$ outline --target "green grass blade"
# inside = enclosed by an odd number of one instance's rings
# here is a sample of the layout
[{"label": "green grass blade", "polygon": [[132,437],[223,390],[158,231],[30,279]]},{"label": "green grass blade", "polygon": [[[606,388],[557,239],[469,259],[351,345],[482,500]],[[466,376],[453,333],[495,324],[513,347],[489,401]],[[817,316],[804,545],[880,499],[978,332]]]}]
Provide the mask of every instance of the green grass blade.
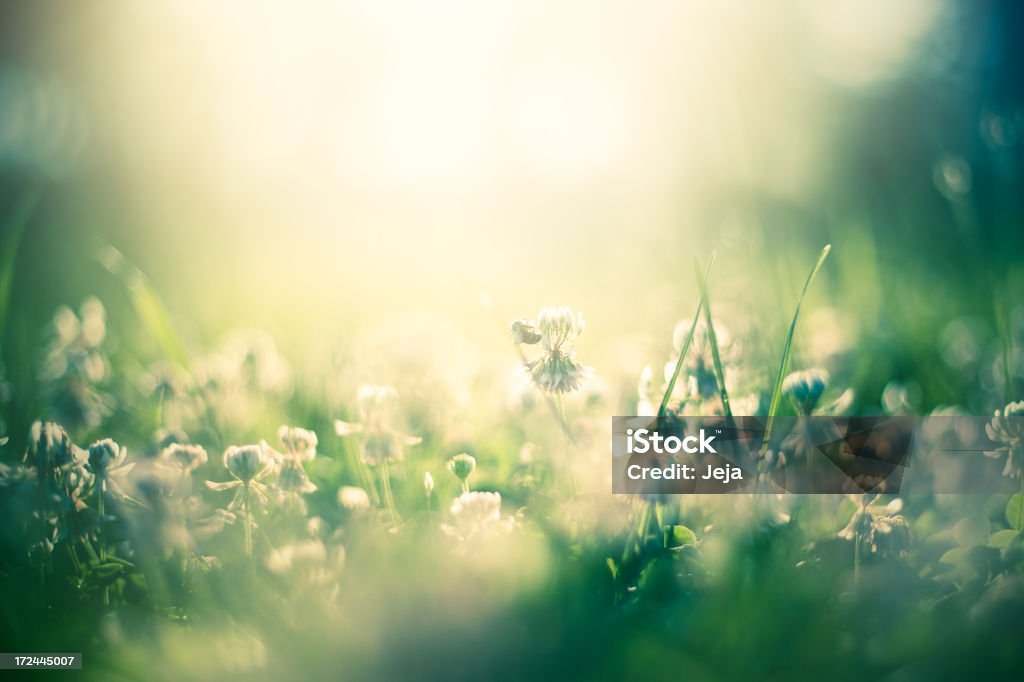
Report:
[{"label": "green grass blade", "polygon": [[6,320],[13,283],[14,272],[17,265],[17,256],[21,242],[32,215],[42,195],[42,187],[34,187],[23,193],[3,226],[2,232],[7,236],[3,240],[0,258],[0,334],[6,329]]},{"label": "green grass blade", "polygon": [[165,305],[142,271],[124,258],[123,254],[112,246],[106,245],[100,249],[97,258],[106,269],[119,278],[124,285],[135,310],[146,330],[157,342],[166,357],[187,368],[188,358],[185,348],[170,318]]},{"label": "green grass blade", "polygon": [[[705,298],[702,294],[692,323],[684,342],[681,347],[678,359],[675,367],[658,410],[657,416],[660,418],[664,416],[666,412],[668,402],[674,390],[675,384],[682,369],[685,358],[690,346],[703,308],[705,304]],[[706,289],[707,282],[714,264],[715,255],[713,252],[704,279],[704,285],[701,290]]]},{"label": "green grass blade", "polygon": [[711,349],[716,380],[719,390],[720,397],[722,401],[724,414],[727,419],[731,421],[733,416],[725,384],[724,372],[720,356],[716,333],[715,333],[706,278],[702,280],[700,275],[701,269],[699,261],[695,261],[696,275],[701,297],[704,302],[703,309],[707,330],[707,334]]},{"label": "green grass blade", "polygon": [[814,266],[810,272],[806,280],[791,321],[778,372],[773,390],[769,408],[764,440],[766,444],[771,435],[775,418],[782,395],[782,385],[789,365],[794,335],[802,304],[810,285],[826,259],[831,249],[831,245],[826,245],[822,250]]}]

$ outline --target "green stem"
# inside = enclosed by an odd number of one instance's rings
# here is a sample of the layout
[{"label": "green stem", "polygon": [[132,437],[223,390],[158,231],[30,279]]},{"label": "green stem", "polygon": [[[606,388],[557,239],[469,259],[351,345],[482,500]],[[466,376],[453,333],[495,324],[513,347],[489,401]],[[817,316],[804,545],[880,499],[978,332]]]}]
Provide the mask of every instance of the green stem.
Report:
[{"label": "green stem", "polygon": [[386,504],[390,514],[393,523],[397,525],[401,521],[397,512],[394,501],[390,484],[388,464],[386,459],[384,459],[381,470],[382,486]]},{"label": "green stem", "polygon": [[565,466],[568,480],[569,480],[572,498],[577,496],[577,486],[573,466],[573,447],[575,442],[569,429],[565,416],[564,405],[561,394],[557,394],[554,398],[554,402],[558,419],[567,438],[569,447],[568,450],[568,455],[565,459]]},{"label": "green stem", "polygon": [[252,523],[251,507],[250,503],[251,499],[250,487],[247,483],[243,485],[242,496],[243,496],[242,503],[244,522],[244,548],[246,557],[251,559],[253,552]]},{"label": "green stem", "polygon": [[854,543],[854,583],[855,589],[859,584],[861,557],[861,535],[859,532],[855,534]]},{"label": "green stem", "polygon": [[73,544],[69,543],[66,545],[68,552],[68,554],[75,568],[76,572],[80,575],[82,575],[82,570],[81,563],[74,548]]},{"label": "green stem", "polygon": [[99,554],[101,561],[106,561],[106,553],[104,533],[105,511],[105,500],[106,480],[102,480],[100,486],[97,503],[97,510],[99,517],[97,533],[99,546]]}]

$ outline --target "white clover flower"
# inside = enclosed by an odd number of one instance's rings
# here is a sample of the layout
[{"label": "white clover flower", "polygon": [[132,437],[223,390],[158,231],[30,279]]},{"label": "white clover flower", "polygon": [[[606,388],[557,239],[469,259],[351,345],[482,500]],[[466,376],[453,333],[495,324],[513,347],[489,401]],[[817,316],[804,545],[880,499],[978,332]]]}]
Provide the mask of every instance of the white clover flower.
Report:
[{"label": "white clover flower", "polygon": [[567,306],[543,308],[537,316],[537,330],[541,335],[541,341],[547,350],[559,350],[564,347],[569,350],[577,337],[581,334],[585,326],[582,313],[575,312]]},{"label": "white clover flower", "polygon": [[398,393],[393,387],[387,386],[363,385],[359,390],[357,396],[358,411],[361,419],[361,423],[350,423],[335,419],[335,430],[338,435],[344,437],[358,434],[362,436],[360,456],[363,462],[370,466],[376,466],[385,462],[400,461],[404,459],[403,447],[421,443],[422,438],[401,434],[396,427],[398,402]]},{"label": "white clover flower", "polygon": [[903,507],[903,500],[896,498],[880,509],[875,506],[879,498],[878,494],[872,493],[850,494],[846,496],[858,505],[846,527],[836,534],[841,539],[858,542],[867,541],[870,552],[885,557],[896,557],[905,555],[911,544],[911,535],[909,526],[904,517],[899,514]]},{"label": "white clover flower", "polygon": [[501,501],[501,494],[496,492],[465,492],[453,501],[449,509],[450,513],[460,525],[481,526],[500,521]]},{"label": "white clover flower", "polygon": [[73,444],[63,427],[56,423],[35,421],[31,427],[29,437],[29,447],[25,455],[25,462],[35,469],[37,476],[43,478],[57,471],[79,466],[85,462],[89,455]]},{"label": "white clover flower", "polygon": [[337,497],[340,506],[348,512],[356,514],[364,512],[369,509],[370,503],[369,497],[367,493],[363,488],[352,486],[344,486],[339,489]]},{"label": "white clover flower", "polygon": [[226,449],[223,458],[224,465],[236,480],[225,482],[206,481],[207,486],[213,491],[221,491],[238,488],[238,492],[227,508],[230,512],[243,503],[246,490],[254,493],[259,501],[266,503],[267,499],[266,487],[261,481],[274,470],[274,460],[263,446],[257,445],[231,446]]},{"label": "white clover flower", "polygon": [[294,457],[284,458],[280,468],[276,485],[278,489],[287,494],[308,494],[317,490],[317,486],[311,482],[303,467],[301,460]]},{"label": "white clover flower", "polygon": [[492,535],[511,532],[515,527],[514,517],[501,518],[501,495],[496,492],[465,492],[452,502],[449,508],[451,523],[442,524],[441,529],[445,534],[464,542],[471,539],[487,537]]},{"label": "white clover flower", "polygon": [[575,362],[575,341],[585,327],[582,315],[567,307],[550,307],[542,309],[538,315],[535,328],[529,321],[519,320],[512,324],[513,337],[519,343],[534,343],[535,334],[540,334],[539,341],[544,349],[540,357],[525,363],[535,385],[543,391],[558,394],[576,391],[584,380],[592,374],[592,370]]},{"label": "white clover flower", "polygon": [[990,440],[997,444],[996,448],[985,453],[988,457],[999,458],[1005,455],[1006,459],[1003,475],[1012,478],[1020,478],[1024,469],[1020,457],[1024,443],[1024,400],[1010,403],[1000,410],[996,410],[993,418],[985,427],[986,433]]},{"label": "white clover flower", "polygon": [[52,335],[40,368],[39,377],[51,408],[59,420],[71,428],[83,427],[87,429],[95,426],[111,411],[111,398],[97,388],[108,375],[109,363],[101,347],[106,335],[105,312],[102,303],[93,296],[83,302],[79,315],[66,306],[61,306],[55,314],[52,325]]},{"label": "white clover flower", "polygon": [[278,431],[278,437],[280,441],[286,448],[286,455],[293,456],[305,461],[309,461],[315,458],[318,441],[317,436],[313,431],[297,427],[290,427],[282,424]]},{"label": "white clover flower", "polygon": [[275,573],[284,575],[301,566],[311,564],[316,565],[325,561],[327,557],[327,551],[322,542],[316,539],[310,539],[283,546],[272,551],[269,555],[266,562],[268,569]]},{"label": "white clover flower", "polygon": [[88,447],[88,464],[89,468],[99,482],[103,491],[110,487],[117,492],[121,492],[113,479],[122,477],[131,471],[135,463],[124,464],[127,456],[127,448],[122,447],[110,438],[95,442]]},{"label": "white clover flower", "polygon": [[260,445],[246,445],[244,446],[231,446],[224,452],[223,461],[225,466],[233,476],[243,483],[247,483],[264,477],[273,467],[273,462],[265,448]]},{"label": "white clover flower", "polygon": [[286,577],[291,581],[298,582],[297,587],[311,586],[328,587],[338,576],[345,563],[345,549],[339,546],[329,551],[319,539],[309,539],[285,545],[270,552],[266,562],[267,568],[273,573]]},{"label": "white clover flower", "polygon": [[427,498],[431,497],[435,486],[433,478],[430,472],[426,472],[424,478],[424,487]]},{"label": "white clover flower", "polygon": [[185,476],[189,475],[208,461],[208,456],[206,450],[200,446],[182,443],[171,443],[161,451],[159,456],[163,463],[178,470]]},{"label": "white clover flower", "polygon": [[810,415],[816,407],[829,381],[829,373],[823,369],[816,368],[791,373],[783,380],[783,390],[791,399],[799,412],[803,415]]}]

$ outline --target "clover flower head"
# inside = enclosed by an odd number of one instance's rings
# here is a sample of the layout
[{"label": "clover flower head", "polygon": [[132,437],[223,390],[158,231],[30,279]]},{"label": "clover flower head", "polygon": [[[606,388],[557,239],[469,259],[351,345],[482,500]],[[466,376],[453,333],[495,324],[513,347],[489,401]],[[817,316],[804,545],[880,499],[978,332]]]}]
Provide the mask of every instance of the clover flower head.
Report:
[{"label": "clover flower head", "polygon": [[900,557],[905,555],[911,546],[912,538],[909,525],[904,517],[898,513],[903,509],[903,501],[897,497],[880,509],[875,506],[879,498],[877,494],[868,493],[859,495],[851,494],[847,496],[859,504],[846,527],[837,534],[839,538],[852,541],[866,540],[871,553],[884,557]]},{"label": "clover flower head", "polygon": [[43,476],[54,470],[77,466],[85,460],[85,454],[71,442],[70,438],[62,426],[53,422],[37,422],[32,425],[29,436],[29,446],[25,459],[28,464],[36,468],[38,475]]},{"label": "clover flower head", "polygon": [[477,525],[484,525],[500,520],[501,502],[501,494],[496,492],[465,492],[453,501],[449,510],[451,514],[460,524]]},{"label": "clover flower head", "polygon": [[801,414],[809,415],[817,405],[828,383],[829,376],[826,370],[816,368],[791,373],[783,380],[783,390],[792,400]]},{"label": "clover flower head", "polygon": [[391,386],[364,385],[359,390],[357,396],[358,411],[362,420],[360,423],[351,423],[335,419],[335,431],[340,436],[345,437],[360,434],[362,438],[360,455],[363,462],[370,466],[374,466],[391,461],[401,461],[404,457],[403,446],[419,444],[422,439],[415,436],[408,436],[399,432],[395,425],[397,413],[398,397],[397,391]]},{"label": "clover flower head", "polygon": [[398,402],[398,393],[394,387],[383,385],[364,385],[359,388],[357,395],[357,403],[361,419],[367,423],[381,422],[385,423],[397,412]]},{"label": "clover flower head", "polygon": [[282,546],[272,551],[267,558],[267,568],[273,572],[284,575],[291,572],[300,565],[309,564],[316,565],[326,560],[327,556],[326,548],[320,540],[310,539]]},{"label": "clover flower head", "polygon": [[217,491],[237,489],[235,496],[226,509],[231,512],[240,506],[244,507],[247,491],[253,493],[258,501],[265,504],[267,500],[267,487],[261,481],[275,469],[275,461],[263,443],[253,445],[231,446],[226,449],[223,458],[224,465],[236,480],[224,482],[206,481],[207,486],[212,490]]},{"label": "clover flower head", "polygon": [[208,456],[206,450],[198,445],[176,442],[172,442],[162,449],[159,457],[164,463],[177,469],[185,476],[189,475],[208,461]]},{"label": "clover flower head", "polygon": [[871,552],[884,557],[897,557],[906,555],[912,543],[912,537],[910,527],[905,518],[899,514],[890,516],[875,516],[873,520],[868,538]]},{"label": "clover flower head", "polygon": [[297,427],[290,427],[282,424],[278,431],[278,438],[287,450],[286,454],[296,456],[305,461],[315,459],[318,442],[317,436],[313,431]]},{"label": "clover flower head", "polygon": [[112,477],[117,477],[125,475],[134,467],[134,463],[124,464],[127,454],[127,448],[122,447],[111,439],[107,438],[96,442],[88,447],[88,465],[94,475],[104,483]]},{"label": "clover flower head", "polygon": [[998,447],[984,454],[994,458],[1006,456],[1006,463],[1002,475],[1012,478],[1020,478],[1024,469],[1024,465],[1021,461],[1021,454],[1024,449],[1024,401],[1018,401],[1007,404],[1004,408],[996,410],[992,419],[985,427],[986,434]]},{"label": "clover flower head", "polygon": [[543,391],[558,394],[575,391],[592,374],[592,370],[575,362],[575,341],[585,327],[582,315],[568,307],[546,307],[539,312],[536,322],[521,319],[513,322],[510,327],[514,341],[518,344],[532,345],[541,343],[543,350],[540,356],[531,361],[524,359],[526,368],[533,383]]},{"label": "clover flower head", "polygon": [[301,460],[294,457],[285,458],[281,466],[277,481],[277,485],[280,490],[285,493],[306,494],[314,492],[318,487],[311,482],[303,467]]},{"label": "clover flower head", "polygon": [[579,389],[583,382],[592,375],[592,370],[577,363],[574,358],[574,354],[566,354],[556,349],[548,352],[528,365],[532,379],[538,388],[549,393],[559,394],[573,392]]},{"label": "clover flower head", "polygon": [[108,375],[108,361],[101,348],[106,332],[105,312],[102,303],[93,296],[83,302],[79,315],[65,305],[57,309],[52,324],[52,335],[41,364],[39,377],[42,382],[52,410],[61,421],[74,427],[94,427],[110,411],[109,398],[96,387]]},{"label": "clover flower head", "polygon": [[426,472],[424,478],[424,489],[427,497],[430,497],[432,495],[434,488],[434,481],[432,476],[430,472]]},{"label": "clover flower head", "polygon": [[[712,348],[708,328],[705,320],[701,318],[697,323],[687,355],[685,367],[691,371],[705,367],[710,368],[713,361]],[[732,336],[728,329],[722,322],[715,320],[713,329],[719,352],[723,364],[728,364],[736,359],[737,352],[737,344],[733,341]],[[683,320],[678,323],[673,331],[672,344],[677,357],[693,324],[691,320]]]},{"label": "clover flower head", "polygon": [[367,493],[363,488],[352,486],[344,486],[339,489],[337,497],[339,504],[342,508],[351,513],[358,514],[364,512],[369,509],[370,503],[369,497]]},{"label": "clover flower head", "polygon": [[468,454],[464,453],[460,453],[451,458],[448,463],[448,469],[458,478],[462,481],[466,481],[476,468],[476,462],[475,458]]},{"label": "clover flower head", "polygon": [[541,336],[544,347],[548,350],[559,350],[565,347],[571,350],[571,345],[582,332],[585,325],[582,313],[573,311],[571,307],[563,306],[561,307],[548,307],[543,309],[538,313],[536,327]]},{"label": "clover flower head", "polygon": [[257,444],[255,445],[231,446],[227,448],[223,456],[224,465],[234,477],[244,484],[259,480],[266,476],[273,468],[273,460],[265,448]]}]

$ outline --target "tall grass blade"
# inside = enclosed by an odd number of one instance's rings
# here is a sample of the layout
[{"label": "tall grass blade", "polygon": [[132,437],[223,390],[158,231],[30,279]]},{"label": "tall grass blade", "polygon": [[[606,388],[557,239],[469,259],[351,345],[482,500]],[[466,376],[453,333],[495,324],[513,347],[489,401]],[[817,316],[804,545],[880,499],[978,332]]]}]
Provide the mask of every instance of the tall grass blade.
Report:
[{"label": "tall grass blade", "polygon": [[141,270],[124,258],[123,254],[111,245],[105,245],[98,251],[97,258],[106,269],[121,280],[124,285],[135,310],[146,330],[157,342],[166,357],[187,368],[188,358],[183,344],[171,320],[163,301]]},{"label": "tall grass blade", "polygon": [[789,365],[794,335],[802,304],[810,285],[826,259],[831,249],[831,245],[826,245],[822,250],[814,266],[807,277],[792,318],[773,390],[768,412],[768,417],[765,432],[764,443],[769,442],[782,393],[782,385]]},{"label": "tall grass blade", "polygon": [[6,321],[13,283],[14,272],[17,265],[17,256],[21,242],[33,213],[42,195],[42,187],[34,187],[24,192],[15,205],[11,213],[3,225],[2,231],[5,235],[0,252],[0,334],[6,329]]},{"label": "tall grass blade", "polygon": [[723,368],[716,334],[714,328],[707,283],[707,279],[701,279],[701,269],[699,261],[695,261],[696,276],[701,297],[704,302],[703,311],[707,329],[707,334],[711,349],[716,381],[723,407],[723,411],[726,418],[731,421],[733,416],[726,388]]},{"label": "tall grass blade", "polygon": [[[693,339],[697,324],[700,318],[701,312],[705,304],[705,297],[702,293],[689,331],[680,349],[679,356],[675,367],[656,415],[660,418],[664,416],[667,410],[667,406],[674,389],[678,377],[681,372],[685,358]],[[715,260],[715,254],[713,251],[704,279],[702,291],[706,290],[707,282]]]}]

